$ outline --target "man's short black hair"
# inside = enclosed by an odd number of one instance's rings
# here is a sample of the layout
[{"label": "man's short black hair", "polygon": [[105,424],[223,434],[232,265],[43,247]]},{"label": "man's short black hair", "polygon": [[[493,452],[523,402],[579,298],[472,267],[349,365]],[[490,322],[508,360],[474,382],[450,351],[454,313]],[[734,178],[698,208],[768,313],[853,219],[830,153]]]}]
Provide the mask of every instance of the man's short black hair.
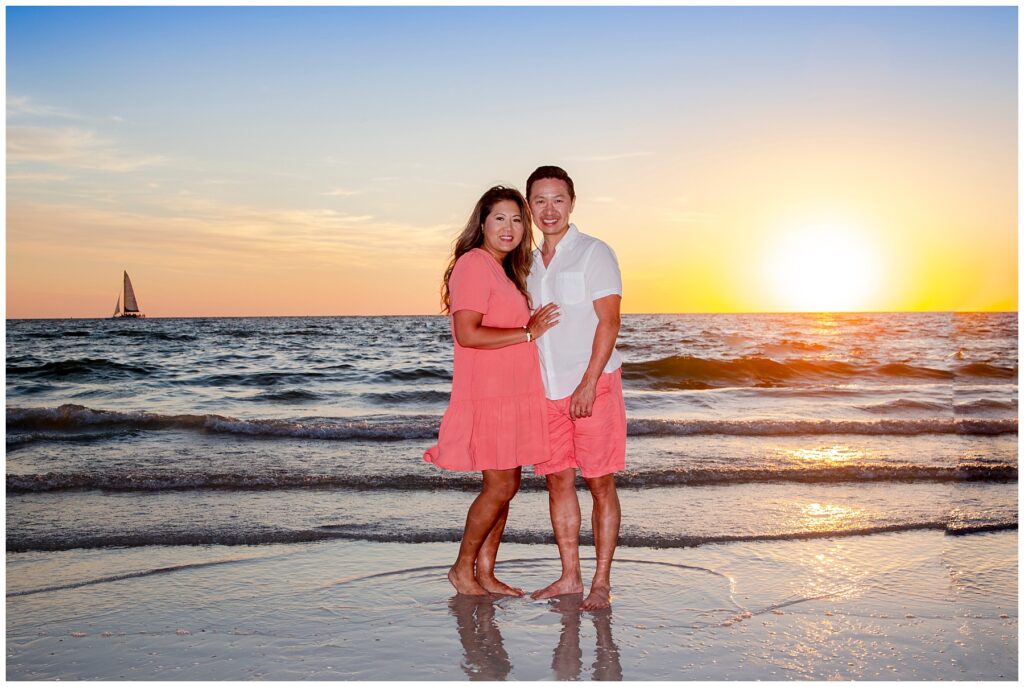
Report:
[{"label": "man's short black hair", "polygon": [[565,170],[557,166],[549,165],[539,167],[529,176],[526,186],[526,198],[528,203],[529,201],[532,187],[535,182],[544,179],[558,179],[564,181],[567,185],[571,199],[575,199],[575,193],[573,181]]}]

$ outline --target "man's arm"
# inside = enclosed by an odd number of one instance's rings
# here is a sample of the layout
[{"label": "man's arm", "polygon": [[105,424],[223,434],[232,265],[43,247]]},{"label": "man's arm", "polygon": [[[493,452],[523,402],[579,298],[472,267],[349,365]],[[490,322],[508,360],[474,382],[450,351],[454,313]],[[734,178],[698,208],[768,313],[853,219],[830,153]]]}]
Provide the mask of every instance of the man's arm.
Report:
[{"label": "man's arm", "polygon": [[[483,314],[469,309],[456,311],[453,315],[455,340],[463,347],[490,350],[527,342],[524,328],[497,328],[482,325]],[[526,327],[529,331],[531,338],[536,339],[558,323],[559,310],[557,304],[551,303],[540,308],[533,313]]]},{"label": "man's arm", "polygon": [[620,327],[621,295],[613,294],[594,300],[593,305],[599,321],[595,332],[590,361],[582,380],[572,395],[570,403],[570,418],[575,419],[583,417],[589,417],[592,413],[598,381],[612,353]]}]

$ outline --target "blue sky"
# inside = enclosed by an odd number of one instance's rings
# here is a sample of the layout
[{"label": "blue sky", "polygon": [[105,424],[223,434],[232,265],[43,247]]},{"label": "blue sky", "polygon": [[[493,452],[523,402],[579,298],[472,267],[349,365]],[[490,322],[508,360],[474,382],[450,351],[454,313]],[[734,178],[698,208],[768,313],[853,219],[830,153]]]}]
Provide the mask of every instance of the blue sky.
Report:
[{"label": "blue sky", "polygon": [[[689,7],[631,8],[47,8],[7,7],[8,197],[29,222],[47,224],[46,206],[126,214],[154,226],[188,222],[195,246],[203,243],[201,222],[215,216],[287,215],[300,225],[289,237],[350,230],[352,241],[373,247],[360,264],[387,257],[411,268],[426,290],[451,237],[481,191],[494,182],[521,184],[536,165],[551,162],[570,168],[583,195],[574,219],[619,246],[620,258],[646,279],[709,261],[713,236],[747,244],[750,219],[735,210],[748,203],[770,216],[768,194],[785,197],[794,210],[830,205],[839,213],[893,205],[884,188],[903,183],[908,204],[924,207],[958,187],[969,200],[942,213],[959,218],[944,249],[962,254],[968,216],[980,218],[970,230],[991,245],[1007,244],[1016,209],[1017,8],[703,8]],[[642,226],[676,258],[623,244]],[[669,304],[648,297],[649,308],[697,308],[689,295]],[[17,211],[7,261],[17,260],[19,228]],[[212,244],[239,236],[237,227],[213,232]],[[679,220],[699,246],[678,243]],[[397,308],[397,292],[379,307]],[[893,179],[867,181],[870,170]],[[89,279],[109,268],[101,260]],[[770,307],[751,300],[743,308]],[[413,312],[433,305],[416,301]]]}]

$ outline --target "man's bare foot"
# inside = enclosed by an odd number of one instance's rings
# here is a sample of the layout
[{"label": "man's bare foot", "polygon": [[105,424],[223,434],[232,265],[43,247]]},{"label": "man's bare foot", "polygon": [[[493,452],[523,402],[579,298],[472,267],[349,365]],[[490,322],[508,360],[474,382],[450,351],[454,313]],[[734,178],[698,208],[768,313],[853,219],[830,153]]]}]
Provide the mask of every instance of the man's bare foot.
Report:
[{"label": "man's bare foot", "polygon": [[481,586],[488,592],[495,594],[520,597],[524,596],[526,592],[520,588],[510,586],[499,580],[493,575],[481,575],[478,570],[477,582]]},{"label": "man's bare foot", "polygon": [[611,591],[609,586],[603,586],[592,585],[590,592],[581,606],[581,610],[591,611],[610,607],[611,601]]},{"label": "man's bare foot", "polygon": [[480,585],[472,574],[461,573],[453,566],[449,571],[447,576],[450,582],[459,594],[478,596],[485,596],[489,593],[484,587]]},{"label": "man's bare foot", "polygon": [[567,594],[583,593],[583,587],[581,577],[576,577],[561,577],[550,585],[542,589],[534,591],[530,596],[534,599],[544,599]]}]

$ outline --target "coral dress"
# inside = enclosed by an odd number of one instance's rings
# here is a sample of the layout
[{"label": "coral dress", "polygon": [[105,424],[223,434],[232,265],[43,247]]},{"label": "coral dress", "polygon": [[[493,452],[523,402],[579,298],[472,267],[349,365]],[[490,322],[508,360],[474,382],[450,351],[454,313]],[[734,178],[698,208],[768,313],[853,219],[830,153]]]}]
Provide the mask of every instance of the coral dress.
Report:
[{"label": "coral dress", "polygon": [[[447,470],[471,471],[506,469],[545,462],[550,458],[547,407],[536,344],[525,342],[491,350],[463,347],[455,340],[453,319],[454,371],[450,403],[441,422],[438,443],[425,452],[423,459]],[[530,315],[526,300],[493,257],[483,249],[476,248],[458,258],[449,280],[450,312],[472,310],[483,314],[482,326],[520,329],[528,323]]]}]

